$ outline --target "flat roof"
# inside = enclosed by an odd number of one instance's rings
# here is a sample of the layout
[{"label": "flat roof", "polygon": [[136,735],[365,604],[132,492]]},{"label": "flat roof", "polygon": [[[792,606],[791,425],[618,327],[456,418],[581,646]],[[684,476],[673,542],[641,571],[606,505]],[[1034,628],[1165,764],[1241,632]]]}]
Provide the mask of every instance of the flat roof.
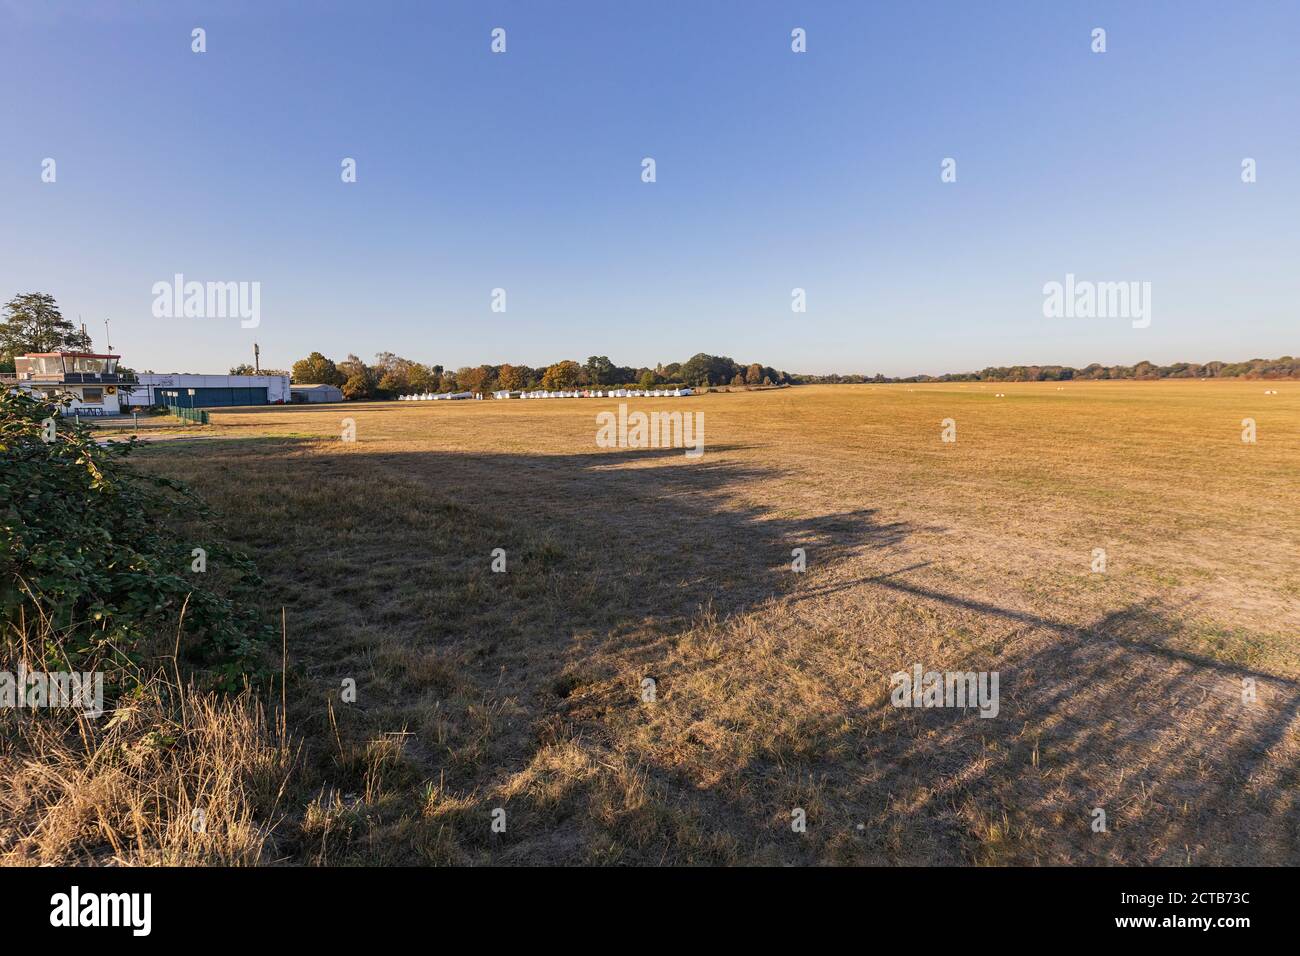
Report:
[{"label": "flat roof", "polygon": [[76,357],[106,358],[120,359],[120,354],[95,353],[77,352],[66,351],[66,352],[25,353],[15,357],[22,358],[51,357]]}]

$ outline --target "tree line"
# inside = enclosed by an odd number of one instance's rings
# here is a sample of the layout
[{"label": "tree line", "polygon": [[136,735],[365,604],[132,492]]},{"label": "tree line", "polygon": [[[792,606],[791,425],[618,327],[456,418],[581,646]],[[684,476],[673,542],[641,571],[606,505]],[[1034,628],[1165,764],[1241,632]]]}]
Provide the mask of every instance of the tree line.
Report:
[{"label": "tree line", "polygon": [[[438,365],[426,365],[384,351],[378,354],[374,362],[369,364],[352,354],[338,363],[315,351],[293,364],[290,374],[294,384],[326,384],[338,386],[348,399],[386,398],[415,393],[518,391],[535,389],[560,390],[584,387],[607,387],[654,388],[668,386],[754,386],[792,384],[794,376],[759,363],[741,364],[728,357],[699,353],[686,361],[639,368],[615,365],[607,356],[590,356],[584,364],[567,359],[539,368],[521,364],[484,365],[451,369]],[[249,374],[232,368],[231,374]]]},{"label": "tree line", "polygon": [[[413,393],[471,391],[563,390],[581,387],[652,388],[668,386],[704,387],[858,383],[1017,382],[1088,380],[1151,380],[1169,378],[1300,378],[1300,360],[1287,355],[1277,359],[1253,359],[1242,362],[1175,363],[1163,366],[1145,360],[1132,365],[1091,364],[1082,368],[1059,365],[1024,365],[989,367],[973,372],[891,377],[880,374],[793,374],[756,363],[745,365],[726,357],[699,353],[682,363],[637,368],[614,365],[606,356],[590,356],[584,364],[568,359],[537,368],[521,364],[485,365],[447,369],[439,365],[424,365],[384,351],[369,365],[353,354],[337,363],[316,352],[294,364],[290,373],[294,384],[336,384],[349,399],[384,398]],[[232,374],[252,374],[249,367],[231,369]]]},{"label": "tree line", "polygon": [[1162,367],[1146,360],[1132,365],[1104,365],[1094,363],[1082,368],[1058,365],[1025,365],[988,367],[979,371],[902,377],[870,376],[860,374],[796,375],[791,377],[794,384],[967,382],[1016,382],[1089,380],[1150,380],[1170,378],[1300,378],[1300,359],[1289,356],[1283,356],[1277,359],[1252,359],[1242,362],[1213,361],[1204,363],[1177,362]]},{"label": "tree line", "polygon": [[[902,377],[860,374],[796,375],[757,363],[745,365],[727,357],[699,353],[684,362],[638,368],[614,365],[607,356],[591,356],[582,364],[568,359],[538,369],[522,364],[483,365],[452,370],[439,365],[426,365],[383,351],[369,364],[352,355],[337,363],[314,351],[287,371],[260,370],[244,363],[230,369],[230,374],[290,375],[295,384],[336,384],[348,398],[382,398],[411,393],[545,389],[558,390],[580,387],[745,386],[839,383],[1009,382],[1088,380],[1145,380],[1169,378],[1300,378],[1300,359],[1289,356],[1235,362],[1177,363],[1161,366],[1145,360],[1132,365],[1091,364],[1083,368],[1059,365],[1024,365],[988,367],[979,371]],[[0,372],[14,372],[14,357],[27,352],[91,351],[91,336],[64,318],[53,296],[47,293],[18,294],[4,304],[0,327]]]}]

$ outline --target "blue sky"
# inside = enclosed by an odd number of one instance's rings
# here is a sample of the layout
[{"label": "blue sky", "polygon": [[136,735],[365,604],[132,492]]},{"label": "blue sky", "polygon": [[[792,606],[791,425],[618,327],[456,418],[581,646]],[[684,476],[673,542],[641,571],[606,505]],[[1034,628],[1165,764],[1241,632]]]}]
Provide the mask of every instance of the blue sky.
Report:
[{"label": "blue sky", "polygon": [[[369,358],[382,349],[445,366],[512,361],[536,365],[600,353],[629,366],[683,360],[699,350],[802,372],[937,373],[999,364],[1233,360],[1295,353],[1300,269],[1300,3],[979,3],[284,3],[0,2],[0,126],[6,133],[0,156],[0,296],[46,290],[103,345],[103,318],[127,365],[164,371],[222,372],[261,345],[263,366],[284,368],[311,350]],[[1140,330],[1124,319],[1044,319],[1042,286],[1070,273],[1087,280],[1151,282],[1152,325]],[[261,282],[260,327],[214,318],[154,318],[152,287],[180,272],[189,280]],[[792,28],[806,28],[808,53],[790,52]],[[489,52],[492,28],[507,30],[507,53]],[[192,28],[207,29],[207,53],[191,53]],[[357,183],[340,181],[342,158],[357,159]],[[1258,182],[1241,183],[1242,158],[1257,160]],[[807,289],[807,313],[790,311],[793,287]],[[1107,52],[1090,51],[1092,28],[1107,29]],[[957,159],[957,182],[939,181],[944,157]],[[641,182],[642,158],[656,159],[657,183]],[[506,289],[507,312],[491,312],[491,289]],[[57,182],[40,181],[44,158],[57,160]]]}]

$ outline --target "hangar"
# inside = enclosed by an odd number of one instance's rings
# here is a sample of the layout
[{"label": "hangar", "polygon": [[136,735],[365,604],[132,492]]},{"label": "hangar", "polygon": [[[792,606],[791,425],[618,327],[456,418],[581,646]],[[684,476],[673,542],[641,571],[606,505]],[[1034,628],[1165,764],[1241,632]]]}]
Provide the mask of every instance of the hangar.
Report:
[{"label": "hangar", "polygon": [[140,373],[128,399],[124,403],[145,406],[164,406],[178,408],[203,408],[279,404],[290,402],[289,376],[283,375],[207,375]]},{"label": "hangar", "polygon": [[52,400],[71,398],[67,413],[82,415],[116,415],[131,407],[164,406],[174,408],[206,408],[228,406],[282,404],[290,401],[289,377],[285,375],[215,375],[136,373],[118,369],[119,355],[76,352],[26,353],[15,357],[15,371],[2,380],[25,391],[42,395]]}]

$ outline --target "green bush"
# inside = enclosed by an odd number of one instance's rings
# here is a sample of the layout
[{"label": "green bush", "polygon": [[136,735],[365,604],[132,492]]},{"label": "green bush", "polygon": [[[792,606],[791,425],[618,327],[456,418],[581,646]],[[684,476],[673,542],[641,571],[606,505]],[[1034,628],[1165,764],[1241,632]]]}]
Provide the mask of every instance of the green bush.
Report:
[{"label": "green bush", "polygon": [[[0,391],[0,603],[7,631],[42,621],[65,636],[61,648],[52,644],[39,650],[49,669],[87,669],[111,662],[128,667],[152,652],[172,653],[172,646],[158,647],[163,635],[174,641],[184,608],[182,652],[187,663],[207,673],[218,686],[234,687],[253,666],[270,632],[249,603],[242,602],[260,582],[250,560],[211,538],[212,512],[180,482],[135,471],[124,461],[135,447],[135,440],[98,445],[90,428],[59,416],[54,404],[5,389]],[[207,570],[194,572],[193,548],[205,549]]]}]

